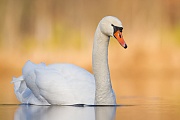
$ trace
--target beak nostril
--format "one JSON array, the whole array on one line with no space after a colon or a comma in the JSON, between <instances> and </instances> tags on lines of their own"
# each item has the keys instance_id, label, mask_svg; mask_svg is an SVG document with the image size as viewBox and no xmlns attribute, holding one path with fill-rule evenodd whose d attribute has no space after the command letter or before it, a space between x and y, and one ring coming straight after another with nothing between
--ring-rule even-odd
<instances>
[{"instance_id":1,"label":"beak nostril","mask_svg":"<svg viewBox=\"0 0 180 120\"><path fill-rule=\"evenodd\" d=\"M122 36L123 38L122 33L120 30L119 37L122 38Z\"/></svg>"}]
</instances>

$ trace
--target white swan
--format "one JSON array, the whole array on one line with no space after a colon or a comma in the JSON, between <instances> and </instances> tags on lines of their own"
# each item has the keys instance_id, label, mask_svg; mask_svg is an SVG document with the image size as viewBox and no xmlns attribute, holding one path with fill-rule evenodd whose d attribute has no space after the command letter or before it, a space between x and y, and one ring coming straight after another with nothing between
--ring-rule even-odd
<instances>
[{"instance_id":1,"label":"white swan","mask_svg":"<svg viewBox=\"0 0 180 120\"><path fill-rule=\"evenodd\" d=\"M100 22L97 27L95 34L93 48L93 64L92 62L94 75L83 69L77 66L70 64L52 64L47 66L43 63L39 64L35 64L29 61L27 61L23 68L22 72L22 76L18 78L13 78L12 82L14 85L15 93L18 99L22 103L28 104L45 105L55 104L62 105L72 105L76 104L97 105L116 105L116 98L111 85L110 75L109 71L108 62L108 46L110 37L114 36L124 48L128 48L123 38L122 33L122 29L123 29L121 21L115 17L111 16L105 16Z\"/></svg>"}]
</instances>

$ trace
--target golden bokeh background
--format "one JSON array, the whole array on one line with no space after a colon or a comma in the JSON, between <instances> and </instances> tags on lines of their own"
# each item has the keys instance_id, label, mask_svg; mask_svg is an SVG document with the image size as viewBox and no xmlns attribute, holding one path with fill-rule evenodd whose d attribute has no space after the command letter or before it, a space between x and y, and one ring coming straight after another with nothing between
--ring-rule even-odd
<instances>
[{"instance_id":1,"label":"golden bokeh background","mask_svg":"<svg viewBox=\"0 0 180 120\"><path fill-rule=\"evenodd\" d=\"M114 38L112 38L109 47L109 62L113 87L116 93L118 103L121 104L129 103L133 104L139 101L131 101L131 98L136 97L134 98L142 97L166 99L176 104L180 99L180 16L180 2L177 0L106 0L50 0L1 0L0 3L0 104L14 104L19 103L16 98L13 91L13 84L9 84L13 76L17 77L21 75L21 71L23 66L28 59L36 63L45 62L46 64L66 62L75 64L84 68L91 72L92 72L91 64L92 54L91 56L94 32L99 21L105 16L110 15L118 17L122 22L124 27L123 31L123 35L128 47L126 50L122 48Z\"/></svg>"}]
</instances>

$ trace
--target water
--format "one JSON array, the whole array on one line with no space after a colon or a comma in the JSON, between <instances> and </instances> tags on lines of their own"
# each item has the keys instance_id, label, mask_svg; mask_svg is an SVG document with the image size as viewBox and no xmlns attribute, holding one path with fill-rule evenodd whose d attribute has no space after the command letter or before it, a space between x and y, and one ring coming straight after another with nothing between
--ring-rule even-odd
<instances>
[{"instance_id":1,"label":"water","mask_svg":"<svg viewBox=\"0 0 180 120\"><path fill-rule=\"evenodd\" d=\"M164 100L157 98L144 98L130 97L132 98L127 98L131 100L132 100L133 104L122 105L116 106L118 107L110 106L96 106L98 107L88 106L83 107L81 106L45 106L25 105L21 105L17 104L11 105L0 105L0 120L57 120L55 119L64 120L179 120L180 118L180 104L173 104L166 100ZM137 104L134 103L136 102Z\"/></svg>"}]
</instances>

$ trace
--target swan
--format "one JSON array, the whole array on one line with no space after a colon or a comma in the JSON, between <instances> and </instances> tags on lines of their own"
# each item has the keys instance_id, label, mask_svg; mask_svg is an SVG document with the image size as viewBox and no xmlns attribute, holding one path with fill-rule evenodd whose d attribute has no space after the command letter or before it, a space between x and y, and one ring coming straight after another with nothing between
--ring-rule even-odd
<instances>
[{"instance_id":1,"label":"swan","mask_svg":"<svg viewBox=\"0 0 180 120\"><path fill-rule=\"evenodd\" d=\"M60 64L53 64L47 65L43 63L38 64L32 63L29 59L25 64L22 70L22 76L17 78L13 77L12 83L14 83L14 88L15 94L18 100L22 103L26 104L45 105L73 105L77 104L90 105L116 105L116 99L115 94L112 88L109 69L108 62L108 46L110 37L115 37L118 41L122 47L127 48L127 44L125 42L123 38L122 32L123 28L121 21L117 18L113 16L106 16L100 21L96 29L94 37L92 56L92 63L93 71L94 75L90 73L84 69L72 64L68 64L64 63Z\"/></svg>"}]
</instances>

